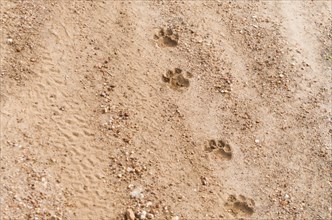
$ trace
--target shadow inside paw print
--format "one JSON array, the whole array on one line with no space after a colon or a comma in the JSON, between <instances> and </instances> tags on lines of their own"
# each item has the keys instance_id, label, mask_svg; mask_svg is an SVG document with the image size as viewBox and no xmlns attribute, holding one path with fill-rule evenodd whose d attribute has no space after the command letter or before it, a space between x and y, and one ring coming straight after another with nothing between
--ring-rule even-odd
<instances>
[{"instance_id":1,"label":"shadow inside paw print","mask_svg":"<svg viewBox=\"0 0 332 220\"><path fill-rule=\"evenodd\" d=\"M176 89L185 88L189 87L190 83L188 79L183 76L182 71L181 69L177 68L175 68L174 71L168 70L165 75L162 75L162 78L163 82L168 83L170 84L171 88Z\"/></svg>"},{"instance_id":2,"label":"shadow inside paw print","mask_svg":"<svg viewBox=\"0 0 332 220\"><path fill-rule=\"evenodd\" d=\"M179 37L178 34L174 33L172 29L168 28L165 31L162 27L161 29L159 29L158 33L154 35L154 40L155 38L158 42L159 46L166 47L176 47L178 44Z\"/></svg>"},{"instance_id":3,"label":"shadow inside paw print","mask_svg":"<svg viewBox=\"0 0 332 220\"><path fill-rule=\"evenodd\" d=\"M251 216L254 212L254 209L255 205L254 200L244 197L246 196L240 195L237 197L233 195L230 195L226 203L225 204L225 208L233 215L237 217L247 217Z\"/></svg>"},{"instance_id":4,"label":"shadow inside paw print","mask_svg":"<svg viewBox=\"0 0 332 220\"><path fill-rule=\"evenodd\" d=\"M207 149L209 152L213 152L220 158L224 160L228 160L232 159L232 150L230 145L226 143L222 140L217 140L211 139L213 140L209 140L209 144Z\"/></svg>"}]
</instances>

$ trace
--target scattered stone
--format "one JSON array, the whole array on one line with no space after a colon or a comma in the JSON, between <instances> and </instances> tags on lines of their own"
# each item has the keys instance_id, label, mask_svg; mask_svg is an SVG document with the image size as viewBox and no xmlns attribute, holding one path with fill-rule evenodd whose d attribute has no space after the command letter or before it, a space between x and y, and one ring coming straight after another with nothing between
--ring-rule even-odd
<instances>
[{"instance_id":1,"label":"scattered stone","mask_svg":"<svg viewBox=\"0 0 332 220\"><path fill-rule=\"evenodd\" d=\"M123 138L122 140L126 143L129 143L131 141L127 138Z\"/></svg>"},{"instance_id":2,"label":"scattered stone","mask_svg":"<svg viewBox=\"0 0 332 220\"><path fill-rule=\"evenodd\" d=\"M13 146L18 148L22 148L22 145L18 144L13 144Z\"/></svg>"},{"instance_id":3,"label":"scattered stone","mask_svg":"<svg viewBox=\"0 0 332 220\"><path fill-rule=\"evenodd\" d=\"M145 216L149 219L153 219L154 217L154 215L150 213L149 213Z\"/></svg>"},{"instance_id":4,"label":"scattered stone","mask_svg":"<svg viewBox=\"0 0 332 220\"><path fill-rule=\"evenodd\" d=\"M281 200L280 203L281 206L287 206L289 203L289 201L285 200Z\"/></svg>"},{"instance_id":5,"label":"scattered stone","mask_svg":"<svg viewBox=\"0 0 332 220\"><path fill-rule=\"evenodd\" d=\"M172 220L179 220L179 217L178 216L174 216L173 218L172 216Z\"/></svg>"},{"instance_id":6,"label":"scattered stone","mask_svg":"<svg viewBox=\"0 0 332 220\"><path fill-rule=\"evenodd\" d=\"M125 218L126 216L126 220L135 220L135 215L132 209L127 209L126 211Z\"/></svg>"},{"instance_id":7,"label":"scattered stone","mask_svg":"<svg viewBox=\"0 0 332 220\"><path fill-rule=\"evenodd\" d=\"M139 219L142 220L146 219L147 212L146 211L142 211L139 216Z\"/></svg>"},{"instance_id":8,"label":"scattered stone","mask_svg":"<svg viewBox=\"0 0 332 220\"><path fill-rule=\"evenodd\" d=\"M108 107L107 107L103 108L102 114L103 113L104 114L108 112Z\"/></svg>"},{"instance_id":9,"label":"scattered stone","mask_svg":"<svg viewBox=\"0 0 332 220\"><path fill-rule=\"evenodd\" d=\"M9 38L8 37L7 42L8 44L12 44L13 43L13 39Z\"/></svg>"},{"instance_id":10,"label":"scattered stone","mask_svg":"<svg viewBox=\"0 0 332 220\"><path fill-rule=\"evenodd\" d=\"M207 178L205 177L201 177L202 186L203 185L207 185Z\"/></svg>"},{"instance_id":11,"label":"scattered stone","mask_svg":"<svg viewBox=\"0 0 332 220\"><path fill-rule=\"evenodd\" d=\"M127 172L129 172L130 173L135 171L136 170L131 167L127 167Z\"/></svg>"},{"instance_id":12,"label":"scattered stone","mask_svg":"<svg viewBox=\"0 0 332 220\"><path fill-rule=\"evenodd\" d=\"M142 189L138 188L134 189L130 194L130 196L133 198L140 198L140 199L144 198L144 195L142 193Z\"/></svg>"}]
</instances>

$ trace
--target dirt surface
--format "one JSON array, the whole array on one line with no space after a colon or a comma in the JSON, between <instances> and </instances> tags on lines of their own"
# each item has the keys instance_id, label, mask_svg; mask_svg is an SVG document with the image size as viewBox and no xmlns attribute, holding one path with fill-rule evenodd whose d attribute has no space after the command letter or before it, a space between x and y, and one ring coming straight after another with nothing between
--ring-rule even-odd
<instances>
[{"instance_id":1,"label":"dirt surface","mask_svg":"<svg viewBox=\"0 0 332 220\"><path fill-rule=\"evenodd\" d=\"M1 180L0 197L1 219L173 219L332 219L331 119L332 11L331 1L164 1L133 1L1 0L1 9L1 100Z\"/></svg>"}]
</instances>

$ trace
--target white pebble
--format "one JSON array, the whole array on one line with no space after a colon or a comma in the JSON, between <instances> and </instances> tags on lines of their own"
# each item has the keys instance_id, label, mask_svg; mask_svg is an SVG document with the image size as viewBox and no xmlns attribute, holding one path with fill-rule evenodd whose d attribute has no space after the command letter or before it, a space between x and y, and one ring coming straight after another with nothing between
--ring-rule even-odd
<instances>
[{"instance_id":1,"label":"white pebble","mask_svg":"<svg viewBox=\"0 0 332 220\"><path fill-rule=\"evenodd\" d=\"M134 169L131 167L127 167L127 172L134 172Z\"/></svg>"},{"instance_id":2,"label":"white pebble","mask_svg":"<svg viewBox=\"0 0 332 220\"><path fill-rule=\"evenodd\" d=\"M146 217L147 212L146 211L142 211L139 218L142 220L144 220Z\"/></svg>"},{"instance_id":3,"label":"white pebble","mask_svg":"<svg viewBox=\"0 0 332 220\"><path fill-rule=\"evenodd\" d=\"M143 190L139 188L137 188L133 190L130 194L131 197L134 198L140 198L140 199L144 198L144 196L142 192Z\"/></svg>"}]
</instances>

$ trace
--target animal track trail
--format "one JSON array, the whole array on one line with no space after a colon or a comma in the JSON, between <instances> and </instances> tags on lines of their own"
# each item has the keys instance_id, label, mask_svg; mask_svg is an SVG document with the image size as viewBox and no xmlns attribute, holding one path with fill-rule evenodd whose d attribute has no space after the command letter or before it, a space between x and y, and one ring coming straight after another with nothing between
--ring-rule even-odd
<instances>
[{"instance_id":1,"label":"animal track trail","mask_svg":"<svg viewBox=\"0 0 332 220\"><path fill-rule=\"evenodd\" d=\"M172 29L168 28L165 31L162 27L161 29L159 29L158 33L154 35L154 39L157 40L159 46L164 47L176 47L178 44L179 37L177 33L174 33Z\"/></svg>"},{"instance_id":2,"label":"animal track trail","mask_svg":"<svg viewBox=\"0 0 332 220\"><path fill-rule=\"evenodd\" d=\"M222 140L217 140L211 139L210 141L209 139L208 147L205 149L209 152L211 152L213 153L219 158L222 160L231 160L233 155L231 146L227 143Z\"/></svg>"},{"instance_id":3,"label":"animal track trail","mask_svg":"<svg viewBox=\"0 0 332 220\"><path fill-rule=\"evenodd\" d=\"M172 89L176 90L180 90L181 88L185 88L189 87L190 84L189 79L183 76L182 70L179 68L175 68L173 72L172 70L167 70L166 74L161 76L163 77L162 78L163 82L168 83ZM191 77L191 74L189 73L186 74L188 75L186 76Z\"/></svg>"},{"instance_id":4,"label":"animal track trail","mask_svg":"<svg viewBox=\"0 0 332 220\"><path fill-rule=\"evenodd\" d=\"M233 195L230 195L228 198L226 204L225 202L225 207L230 213L236 217L249 217L254 213L255 201L242 195L240 195L237 197Z\"/></svg>"}]
</instances>

